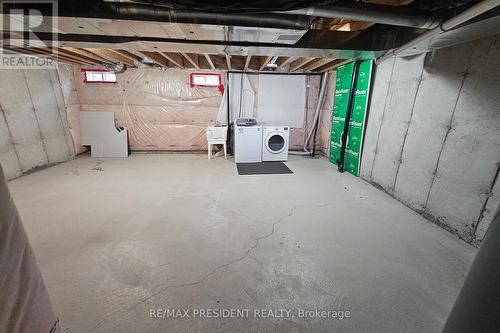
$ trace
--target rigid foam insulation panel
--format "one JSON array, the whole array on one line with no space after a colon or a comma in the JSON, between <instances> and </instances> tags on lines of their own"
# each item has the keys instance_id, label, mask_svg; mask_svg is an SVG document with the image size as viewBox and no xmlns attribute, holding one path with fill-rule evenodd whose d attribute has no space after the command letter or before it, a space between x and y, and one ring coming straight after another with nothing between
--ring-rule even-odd
<instances>
[{"instance_id":1,"label":"rigid foam insulation panel","mask_svg":"<svg viewBox=\"0 0 500 333\"><path fill-rule=\"evenodd\" d=\"M75 154L73 149L61 97L60 87L55 70L44 69L14 70L0 70L0 109L1 113L0 126L2 130L0 137L0 162L4 166L6 177L11 179L38 167L68 160Z\"/></svg>"},{"instance_id":2,"label":"rigid foam insulation panel","mask_svg":"<svg viewBox=\"0 0 500 333\"><path fill-rule=\"evenodd\" d=\"M475 244L479 243L498 208L496 182L500 158L500 102L498 69L500 65L500 36L490 38L435 51L424 56L405 58L395 58L382 63L377 67L363 154L361 176L371 182L375 183L399 200L465 240Z\"/></svg>"}]
</instances>

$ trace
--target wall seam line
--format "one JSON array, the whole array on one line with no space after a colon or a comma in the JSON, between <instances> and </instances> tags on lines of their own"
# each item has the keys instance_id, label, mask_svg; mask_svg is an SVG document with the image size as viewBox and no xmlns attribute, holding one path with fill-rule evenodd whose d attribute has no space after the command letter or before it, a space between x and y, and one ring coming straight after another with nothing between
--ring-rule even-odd
<instances>
[{"instance_id":1,"label":"wall seam line","mask_svg":"<svg viewBox=\"0 0 500 333\"><path fill-rule=\"evenodd\" d=\"M71 158L71 149L68 144L67 135L64 123L62 118L61 111L62 111L58 102L58 100L56 96L55 89L54 85L55 83L52 78L52 76L50 72L48 72L49 79L51 83L52 92L54 97L55 102L56 102L58 114L61 126L63 132L63 136L66 144L67 149L67 156ZM63 104L64 102L64 96L63 98ZM57 70L56 73L58 75Z\"/></svg>"},{"instance_id":2,"label":"wall seam line","mask_svg":"<svg viewBox=\"0 0 500 333\"><path fill-rule=\"evenodd\" d=\"M31 103L32 107L32 111L35 117L39 131L42 147L46 156L47 160L47 164L50 164L50 160L48 154L46 144L42 134L41 127L39 121L38 115L37 115L31 92L29 87L27 78L26 74L26 70L23 70L23 74L28 93Z\"/></svg>"},{"instance_id":3,"label":"wall seam line","mask_svg":"<svg viewBox=\"0 0 500 333\"><path fill-rule=\"evenodd\" d=\"M500 166L498 166L497 169L495 176L492 181L488 195L483 204L483 206L476 222L473 226L473 237L475 238L476 233L479 225L481 221L484 217L484 211L486 210L487 202L488 204L490 197L491 199L493 189L499 176L500 170Z\"/></svg>"},{"instance_id":4,"label":"wall seam line","mask_svg":"<svg viewBox=\"0 0 500 333\"><path fill-rule=\"evenodd\" d=\"M413 98L410 116L403 140L399 158L399 161L394 180L392 188L392 192L394 193L401 164L402 164L402 160L404 151L404 147L406 142L407 137L411 124L414 112L414 109L418 94L421 84L424 71L426 58L428 58L426 54L423 61L422 68L418 81L418 85L416 89L415 94Z\"/></svg>"},{"instance_id":5,"label":"wall seam line","mask_svg":"<svg viewBox=\"0 0 500 333\"><path fill-rule=\"evenodd\" d=\"M2 113L2 116L6 125L12 147L14 151L17 158L18 163L21 174L25 173L23 171L23 170L20 158L16 148L16 144L14 142L9 124L8 123L5 113L1 104L0 105L0 113Z\"/></svg>"},{"instance_id":6,"label":"wall seam line","mask_svg":"<svg viewBox=\"0 0 500 333\"><path fill-rule=\"evenodd\" d=\"M373 180L373 171L376 160L377 153L380 135L381 134L381 130L385 116L385 114L388 102L389 93L391 88L393 75L394 73L394 69L396 61L397 58L393 58L393 61L391 73L389 80L389 84L387 90L385 99L384 103L384 107L382 115L381 121L378 132L375 147L375 151L374 155L370 172L370 179Z\"/></svg>"},{"instance_id":7,"label":"wall seam line","mask_svg":"<svg viewBox=\"0 0 500 333\"><path fill-rule=\"evenodd\" d=\"M455 101L446 133L442 143L433 173L433 175L426 198L423 209L424 213L427 209L427 207L430 196L431 191L437 175L437 172L442 154L448 136L451 131L455 113L458 102L466 79L468 75L469 66L470 64L470 60L465 72L463 75L462 81Z\"/></svg>"}]
</instances>

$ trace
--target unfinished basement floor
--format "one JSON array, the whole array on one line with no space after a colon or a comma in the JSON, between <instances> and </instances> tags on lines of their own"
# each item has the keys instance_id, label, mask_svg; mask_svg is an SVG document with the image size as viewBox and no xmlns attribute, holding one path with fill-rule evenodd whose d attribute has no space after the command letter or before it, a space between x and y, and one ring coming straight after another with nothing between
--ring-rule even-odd
<instances>
[{"instance_id":1,"label":"unfinished basement floor","mask_svg":"<svg viewBox=\"0 0 500 333\"><path fill-rule=\"evenodd\" d=\"M295 173L290 175L239 176L232 161L219 158L209 161L201 154L133 154L127 159L93 159L86 156L10 181L10 188L22 217L57 312L65 332L241 332L245 331L274 332L328 332L440 332L475 254L474 248L433 224L365 181L347 174L339 174L325 158L292 157L287 164ZM254 318L254 309L288 309L294 315L300 309L350 310L350 318L344 319ZM193 309L252 309L249 319L201 319L192 317ZM192 318L158 319L150 318L150 309L189 309Z\"/></svg>"}]
</instances>

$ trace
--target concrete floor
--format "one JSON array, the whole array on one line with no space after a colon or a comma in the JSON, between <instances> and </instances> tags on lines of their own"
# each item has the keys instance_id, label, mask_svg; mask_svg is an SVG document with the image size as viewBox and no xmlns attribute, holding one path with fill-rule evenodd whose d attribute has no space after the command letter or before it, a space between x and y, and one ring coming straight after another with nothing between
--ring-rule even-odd
<instances>
[{"instance_id":1,"label":"concrete floor","mask_svg":"<svg viewBox=\"0 0 500 333\"><path fill-rule=\"evenodd\" d=\"M434 225L392 198L360 179L347 174L339 174L325 158L292 157L288 164L295 174L288 175L238 176L234 163L219 158L208 162L205 155L187 154L135 154L126 159L92 159L87 156L11 181L10 187L31 240L56 310L66 332L244 332L248 331L271 332L333 331L338 332L440 332L475 254L475 249ZM208 319L192 318L194 309L252 309L248 319ZM298 309L349 310L349 319L298 319ZM189 309L190 318L150 319L150 308L161 309ZM254 309L288 309L294 318L254 318Z\"/></svg>"}]
</instances>

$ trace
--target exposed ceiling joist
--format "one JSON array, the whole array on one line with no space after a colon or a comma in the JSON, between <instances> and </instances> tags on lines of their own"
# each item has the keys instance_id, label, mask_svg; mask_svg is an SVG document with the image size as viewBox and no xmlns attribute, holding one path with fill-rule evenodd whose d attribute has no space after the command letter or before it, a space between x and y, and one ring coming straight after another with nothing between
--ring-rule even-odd
<instances>
[{"instance_id":1,"label":"exposed ceiling joist","mask_svg":"<svg viewBox=\"0 0 500 333\"><path fill-rule=\"evenodd\" d=\"M250 56L246 56L244 68L244 69L242 70L247 71L252 57Z\"/></svg>"},{"instance_id":2,"label":"exposed ceiling joist","mask_svg":"<svg viewBox=\"0 0 500 333\"><path fill-rule=\"evenodd\" d=\"M321 72L325 72L333 70L345 64L347 64L353 61L354 60L348 59L338 59L329 64L326 65L328 66L320 67L319 70Z\"/></svg>"},{"instance_id":3,"label":"exposed ceiling joist","mask_svg":"<svg viewBox=\"0 0 500 333\"><path fill-rule=\"evenodd\" d=\"M186 53L181 53L184 58L188 60L194 67L194 68L199 69L200 69L200 67L197 62L196 60L195 62L195 58L190 55Z\"/></svg>"},{"instance_id":4,"label":"exposed ceiling joist","mask_svg":"<svg viewBox=\"0 0 500 333\"><path fill-rule=\"evenodd\" d=\"M260 67L259 70L262 71L271 60L273 57L274 56L269 56L265 58Z\"/></svg>"},{"instance_id":5,"label":"exposed ceiling joist","mask_svg":"<svg viewBox=\"0 0 500 333\"><path fill-rule=\"evenodd\" d=\"M44 52L35 50L34 48L23 48L11 47L13 48L6 47L2 47L6 50L12 51L19 54L25 54L31 56L46 58L49 58L58 61L69 63L75 65L88 65L88 63L82 61L76 60L70 58L62 57L58 57L57 55Z\"/></svg>"},{"instance_id":6,"label":"exposed ceiling joist","mask_svg":"<svg viewBox=\"0 0 500 333\"><path fill-rule=\"evenodd\" d=\"M280 71L284 69L284 67L297 59L298 58L292 57L286 57L286 59L280 63L279 62L277 69L276 67L276 71Z\"/></svg>"},{"instance_id":7,"label":"exposed ceiling joist","mask_svg":"<svg viewBox=\"0 0 500 333\"><path fill-rule=\"evenodd\" d=\"M210 65L211 69L214 70L216 69L212 60L209 54L204 54L204 55L206 59Z\"/></svg>"},{"instance_id":8,"label":"exposed ceiling joist","mask_svg":"<svg viewBox=\"0 0 500 333\"><path fill-rule=\"evenodd\" d=\"M184 69L182 58L183 57L179 54L175 53L163 52L161 52L159 53L179 68Z\"/></svg>"},{"instance_id":9,"label":"exposed ceiling joist","mask_svg":"<svg viewBox=\"0 0 500 333\"><path fill-rule=\"evenodd\" d=\"M55 59L69 60L76 61L81 64L88 65L98 65L102 64L95 61L91 61L78 57L72 56L58 52L58 50L54 48L29 48L29 49L39 53L39 54L43 54L51 56L55 56Z\"/></svg>"},{"instance_id":10,"label":"exposed ceiling joist","mask_svg":"<svg viewBox=\"0 0 500 333\"><path fill-rule=\"evenodd\" d=\"M291 63L290 66L290 72L292 72L296 71L307 64L314 60L316 58L299 58Z\"/></svg>"},{"instance_id":11,"label":"exposed ceiling joist","mask_svg":"<svg viewBox=\"0 0 500 333\"><path fill-rule=\"evenodd\" d=\"M335 60L336 59L332 59L324 58L323 59L319 59L313 62L311 62L305 66L303 68L304 71L312 71Z\"/></svg>"},{"instance_id":12,"label":"exposed ceiling joist","mask_svg":"<svg viewBox=\"0 0 500 333\"><path fill-rule=\"evenodd\" d=\"M157 52L145 51L136 51L137 53L150 60L161 67L168 67L168 60L164 56Z\"/></svg>"},{"instance_id":13,"label":"exposed ceiling joist","mask_svg":"<svg viewBox=\"0 0 500 333\"><path fill-rule=\"evenodd\" d=\"M139 62L142 60L141 57L139 57L125 50L116 50L116 49L112 51L120 55L129 59L134 63Z\"/></svg>"},{"instance_id":14,"label":"exposed ceiling joist","mask_svg":"<svg viewBox=\"0 0 500 333\"><path fill-rule=\"evenodd\" d=\"M109 61L116 63L120 62L129 66L135 66L134 61L130 60L129 58L122 55L114 51L109 49L93 48L87 48L86 50Z\"/></svg>"},{"instance_id":15,"label":"exposed ceiling joist","mask_svg":"<svg viewBox=\"0 0 500 333\"><path fill-rule=\"evenodd\" d=\"M106 63L111 64L113 63L109 61L85 50L74 48L58 48L52 50L57 50L58 54L62 54L73 57L82 59L88 61L93 62L100 65L101 64Z\"/></svg>"}]
</instances>

